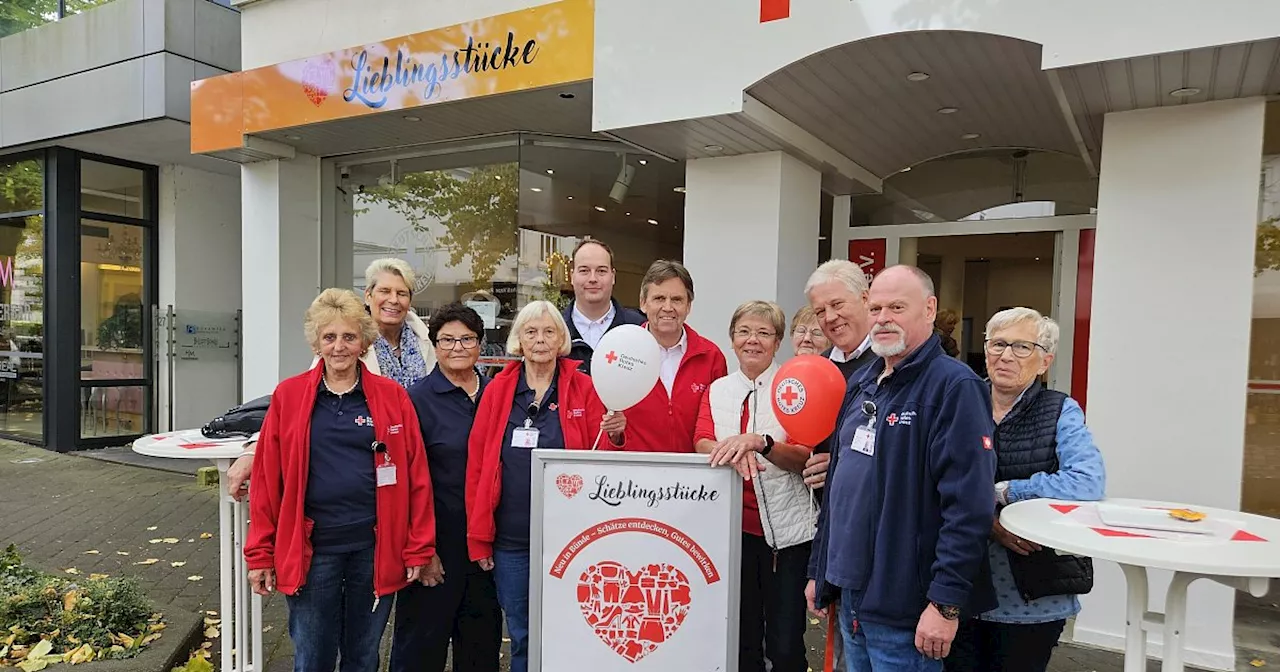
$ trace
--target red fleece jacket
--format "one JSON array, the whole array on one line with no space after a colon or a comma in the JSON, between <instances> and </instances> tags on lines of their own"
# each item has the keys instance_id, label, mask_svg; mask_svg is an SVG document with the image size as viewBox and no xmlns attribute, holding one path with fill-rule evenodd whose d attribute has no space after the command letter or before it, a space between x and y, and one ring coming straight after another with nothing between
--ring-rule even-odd
<instances>
[{"instance_id":1,"label":"red fleece jacket","mask_svg":"<svg viewBox=\"0 0 1280 672\"><path fill-rule=\"evenodd\" d=\"M501 495L501 451L517 386L523 374L523 363L518 361L509 365L490 382L481 398L469 438L466 489L465 493L468 531L467 535L470 560L476 561L494 556L492 547L496 532L495 514ZM557 401L559 418L566 450L590 450L599 431L603 416L607 411L597 395L590 377L578 370L579 361L562 356L558 361ZM611 444L608 436L601 436L598 448L602 450L619 450L623 447ZM630 435L634 427L628 414L626 434Z\"/></svg>"},{"instance_id":2,"label":"red fleece jacket","mask_svg":"<svg viewBox=\"0 0 1280 672\"><path fill-rule=\"evenodd\" d=\"M275 569L277 590L292 596L305 584L312 556L310 537L314 522L304 516L311 446L310 433L312 416L324 367L318 365L307 372L281 382L275 390L257 444L251 479L250 522L244 553L249 570ZM384 443L392 463L397 467L397 484L376 488L376 508L374 586L377 596L389 596L407 585L406 568L428 564L435 553L434 501L423 441L415 409L406 392L397 382L368 372L361 362L360 380L374 423L376 439ZM370 450L370 459L381 465L385 457Z\"/></svg>"},{"instance_id":3,"label":"red fleece jacket","mask_svg":"<svg viewBox=\"0 0 1280 672\"><path fill-rule=\"evenodd\" d=\"M699 335L690 327L686 325L687 344L669 396L664 384L659 380L648 396L626 412L627 422L627 450L645 452L669 452L694 453L694 436L701 402L711 382L727 375L727 363L723 352L711 341Z\"/></svg>"}]
</instances>

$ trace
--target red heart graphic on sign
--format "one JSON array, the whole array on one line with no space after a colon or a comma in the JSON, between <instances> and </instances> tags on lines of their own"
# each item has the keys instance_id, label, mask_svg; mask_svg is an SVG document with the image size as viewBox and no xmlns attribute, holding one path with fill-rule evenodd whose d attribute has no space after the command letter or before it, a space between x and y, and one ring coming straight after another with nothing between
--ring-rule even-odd
<instances>
[{"instance_id":1,"label":"red heart graphic on sign","mask_svg":"<svg viewBox=\"0 0 1280 672\"><path fill-rule=\"evenodd\" d=\"M556 484L558 488L566 498L573 498L582 488L584 483L583 478L579 475L560 474L556 479Z\"/></svg>"},{"instance_id":2,"label":"red heart graphic on sign","mask_svg":"<svg viewBox=\"0 0 1280 672\"><path fill-rule=\"evenodd\" d=\"M670 564L649 564L635 573L617 561L604 561L588 567L580 576L578 586L578 601L585 620L600 640L629 662L634 663L651 653L661 644L671 638L683 623L690 609L691 593L689 581L682 571Z\"/></svg>"},{"instance_id":3,"label":"red heart graphic on sign","mask_svg":"<svg viewBox=\"0 0 1280 672\"><path fill-rule=\"evenodd\" d=\"M302 81L304 93L313 104L318 107L327 99L333 86L336 75L333 64L327 60L323 62L315 63L309 62L304 68Z\"/></svg>"}]
</instances>

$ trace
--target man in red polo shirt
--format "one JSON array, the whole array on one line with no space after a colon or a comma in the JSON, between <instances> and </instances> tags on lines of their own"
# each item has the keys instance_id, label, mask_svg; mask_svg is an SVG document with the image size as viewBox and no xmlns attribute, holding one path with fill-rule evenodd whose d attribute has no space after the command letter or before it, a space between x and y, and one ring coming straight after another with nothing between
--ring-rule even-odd
<instances>
[{"instance_id":1,"label":"man in red polo shirt","mask_svg":"<svg viewBox=\"0 0 1280 672\"><path fill-rule=\"evenodd\" d=\"M645 326L655 337L661 348L661 378L646 398L626 412L628 420L626 451L694 453L694 432L701 399L711 382L728 374L726 358L717 345L701 336L685 324L694 298L693 282L687 269L677 261L659 260L653 263L643 278L640 297L641 308L648 320Z\"/></svg>"}]
</instances>

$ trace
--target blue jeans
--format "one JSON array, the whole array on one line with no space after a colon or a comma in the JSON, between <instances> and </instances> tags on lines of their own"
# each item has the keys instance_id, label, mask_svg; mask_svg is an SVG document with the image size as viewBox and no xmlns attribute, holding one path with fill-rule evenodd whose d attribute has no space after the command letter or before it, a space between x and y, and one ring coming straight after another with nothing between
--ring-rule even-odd
<instances>
[{"instance_id":1,"label":"blue jeans","mask_svg":"<svg viewBox=\"0 0 1280 672\"><path fill-rule=\"evenodd\" d=\"M928 659L915 648L915 629L906 629L859 621L851 606L855 601L847 590L842 593L839 605L839 623L842 635L847 672L942 672L943 661Z\"/></svg>"},{"instance_id":2,"label":"blue jeans","mask_svg":"<svg viewBox=\"0 0 1280 672\"><path fill-rule=\"evenodd\" d=\"M294 648L294 672L333 672L341 653L341 672L377 672L379 665L379 644L391 611L395 596L387 596L375 602L373 580L374 550L370 549L347 553L313 555L305 584L295 595L287 596L290 635Z\"/></svg>"},{"instance_id":3,"label":"blue jeans","mask_svg":"<svg viewBox=\"0 0 1280 672\"><path fill-rule=\"evenodd\" d=\"M516 551L494 549L494 575L499 602L505 615L508 635L510 639L511 672L528 672L529 602L530 559L528 550Z\"/></svg>"}]
</instances>

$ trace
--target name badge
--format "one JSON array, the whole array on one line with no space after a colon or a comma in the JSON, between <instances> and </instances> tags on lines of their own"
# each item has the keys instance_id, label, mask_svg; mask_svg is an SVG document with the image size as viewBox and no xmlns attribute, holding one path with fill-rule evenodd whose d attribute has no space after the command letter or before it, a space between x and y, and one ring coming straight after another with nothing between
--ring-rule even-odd
<instances>
[{"instance_id":1,"label":"name badge","mask_svg":"<svg viewBox=\"0 0 1280 672\"><path fill-rule=\"evenodd\" d=\"M524 428L518 428L513 431L512 445L514 447L534 449L538 447L538 441L539 431L535 428L526 427Z\"/></svg>"},{"instance_id":2,"label":"name badge","mask_svg":"<svg viewBox=\"0 0 1280 672\"><path fill-rule=\"evenodd\" d=\"M870 456L874 456L875 446L875 439L876 433L874 429L866 426L859 426L856 430L851 445L852 450Z\"/></svg>"},{"instance_id":3,"label":"name badge","mask_svg":"<svg viewBox=\"0 0 1280 672\"><path fill-rule=\"evenodd\" d=\"M377 487L391 486L397 484L396 466L393 464L383 464L376 467L376 483Z\"/></svg>"}]
</instances>

